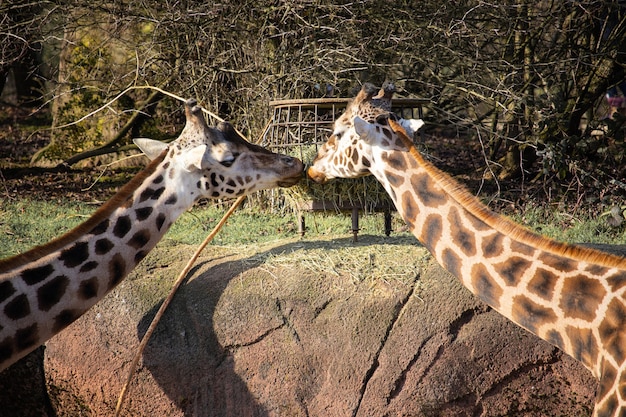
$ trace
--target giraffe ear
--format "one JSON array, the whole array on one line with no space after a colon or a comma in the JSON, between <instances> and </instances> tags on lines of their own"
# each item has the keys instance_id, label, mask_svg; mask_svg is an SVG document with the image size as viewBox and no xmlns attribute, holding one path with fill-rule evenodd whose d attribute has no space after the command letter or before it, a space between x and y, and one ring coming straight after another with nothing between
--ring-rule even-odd
<instances>
[{"instance_id":1,"label":"giraffe ear","mask_svg":"<svg viewBox=\"0 0 626 417\"><path fill-rule=\"evenodd\" d=\"M207 145L201 145L185 151L181 156L182 163L184 167L187 171L197 170L201 170L203 167L203 162L205 154L207 150Z\"/></svg>"},{"instance_id":2,"label":"giraffe ear","mask_svg":"<svg viewBox=\"0 0 626 417\"><path fill-rule=\"evenodd\" d=\"M153 160L161 154L164 150L168 148L168 145L160 141L155 140L146 138L136 138L132 140L146 156L151 160Z\"/></svg>"},{"instance_id":3,"label":"giraffe ear","mask_svg":"<svg viewBox=\"0 0 626 417\"><path fill-rule=\"evenodd\" d=\"M353 124L356 132L362 139L366 139L369 134L373 131L374 127L374 126L358 116L356 116L353 121Z\"/></svg>"},{"instance_id":4,"label":"giraffe ear","mask_svg":"<svg viewBox=\"0 0 626 417\"><path fill-rule=\"evenodd\" d=\"M424 125L424 121L421 119L400 119L399 122L403 128L407 131L408 136L411 137L415 133Z\"/></svg>"}]
</instances>

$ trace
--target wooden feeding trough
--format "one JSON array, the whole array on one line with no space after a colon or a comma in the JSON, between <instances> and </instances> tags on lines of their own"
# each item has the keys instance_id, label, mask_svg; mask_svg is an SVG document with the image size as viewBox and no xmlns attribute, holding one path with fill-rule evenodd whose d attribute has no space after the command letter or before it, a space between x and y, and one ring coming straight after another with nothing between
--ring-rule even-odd
<instances>
[{"instance_id":1,"label":"wooden feeding trough","mask_svg":"<svg viewBox=\"0 0 626 417\"><path fill-rule=\"evenodd\" d=\"M320 146L327 140L332 131L334 122L343 112L351 99L347 98L320 98L311 99L276 100L269 103L273 111L272 117L263 135L262 145L274 151L288 154L299 158L307 165L311 164ZM392 202L383 188L373 176L357 179L339 179L324 185L316 184L309 180L304 181L296 187L282 191L286 199L300 211L334 210L352 212L352 230L356 241L359 228L358 210L381 211L385 214L385 235L389 235L391 231L391 210L395 209ZM392 112L403 118L423 118L423 105L429 103L426 99L399 98L392 101ZM300 215L300 234L305 234L304 216Z\"/></svg>"}]
</instances>

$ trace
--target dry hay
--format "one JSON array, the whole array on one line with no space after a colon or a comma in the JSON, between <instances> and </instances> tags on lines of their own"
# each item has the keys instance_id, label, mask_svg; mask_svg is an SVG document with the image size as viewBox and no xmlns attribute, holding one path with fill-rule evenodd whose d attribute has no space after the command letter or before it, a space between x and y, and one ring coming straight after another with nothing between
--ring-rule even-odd
<instances>
[{"instance_id":1,"label":"dry hay","mask_svg":"<svg viewBox=\"0 0 626 417\"><path fill-rule=\"evenodd\" d=\"M308 179L304 179L298 184L290 188L281 190L281 194L287 206L298 209L307 209L311 201L320 202L325 210L339 210L354 207L358 207L370 211L393 207L392 202L382 185L371 175L363 178L353 179L337 179L325 184L318 184ZM301 159L306 165L311 165L317 153L317 145L301 145L297 151L292 150L288 153Z\"/></svg>"},{"instance_id":2,"label":"dry hay","mask_svg":"<svg viewBox=\"0 0 626 417\"><path fill-rule=\"evenodd\" d=\"M294 245L292 250L287 252L263 254L262 259L250 258L255 262L262 262L261 267L269 273L279 269L289 269L295 266L315 274L333 276L348 276L355 284L365 282L374 283L382 281L390 282L394 281L410 284L416 281L430 256L426 250L416 242L414 237L406 236L390 238L368 236L362 238L359 244L346 245L334 240L317 240L314 245L310 245L306 242Z\"/></svg>"}]
</instances>

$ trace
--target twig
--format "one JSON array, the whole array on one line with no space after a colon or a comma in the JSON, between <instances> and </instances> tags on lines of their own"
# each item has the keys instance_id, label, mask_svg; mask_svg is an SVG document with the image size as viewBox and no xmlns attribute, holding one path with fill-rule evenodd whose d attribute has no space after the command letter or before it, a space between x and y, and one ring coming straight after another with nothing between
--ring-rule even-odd
<instances>
[{"instance_id":1,"label":"twig","mask_svg":"<svg viewBox=\"0 0 626 417\"><path fill-rule=\"evenodd\" d=\"M104 104L98 108L78 119L72 122L62 125L56 126L49 129L58 129L67 127L72 126L79 123L96 114L108 108L116 101L130 91L134 90L147 89L151 89L182 102L186 102L186 99L162 89L161 87L149 86L132 86L127 88L120 93L108 102ZM219 121L225 121L217 115L203 108L203 112L214 118Z\"/></svg>"},{"instance_id":2,"label":"twig","mask_svg":"<svg viewBox=\"0 0 626 417\"><path fill-rule=\"evenodd\" d=\"M109 152L114 149L113 146L120 142L124 136L128 133L139 120L142 114L146 114L140 111L136 111L127 122L116 134L113 138L106 143L96 148L88 150L72 156L63 162L62 163L70 166L84 159L100 154ZM163 93L158 90L156 90L151 93L147 99L139 108L146 108L158 102Z\"/></svg>"},{"instance_id":3,"label":"twig","mask_svg":"<svg viewBox=\"0 0 626 417\"><path fill-rule=\"evenodd\" d=\"M10 193L8 188L6 184L6 180L2 172L2 170L0 170L0 180L2 180L2 184L4 188L6 195L7 199L14 199L14 198L10 196Z\"/></svg>"},{"instance_id":4,"label":"twig","mask_svg":"<svg viewBox=\"0 0 626 417\"><path fill-rule=\"evenodd\" d=\"M181 97L155 86L131 86L120 93L111 100L91 112L72 122L62 125L49 128L50 130L68 127L77 124L98 113L108 108L121 97L132 90L145 89L149 89L154 91L142 106L143 107L149 106L155 103L158 99L159 94L165 95L180 101L185 102L186 100ZM63 162L58 166L66 165L70 166L81 160L91 157L111 152L112 150L118 151L123 149L113 147L132 127L141 113L137 111L130 119L111 140L104 144L93 149L88 150L72 156ZM203 112L220 123L225 120L205 108L201 108ZM33 156L32 161L36 161L44 148ZM235 128L236 132L242 137L246 137L245 136Z\"/></svg>"},{"instance_id":5,"label":"twig","mask_svg":"<svg viewBox=\"0 0 626 417\"><path fill-rule=\"evenodd\" d=\"M134 90L147 89L152 89L180 101L184 102L185 99L174 94L166 91L158 87L150 86L132 86L127 88L120 93L108 102L104 104L100 107L85 115L77 120L61 125L52 127L49 129L59 129L69 127L75 125L100 112L110 107L112 104L130 91Z\"/></svg>"},{"instance_id":6,"label":"twig","mask_svg":"<svg viewBox=\"0 0 626 417\"><path fill-rule=\"evenodd\" d=\"M168 296L164 301L143 337L141 341L137 352L131 363L127 379L120 393L116 407L115 413L115 417L119 416L127 392L139 360L148 341L169 304L172 300L177 290L184 280L202 251L215 236L225 223L228 218L246 197L241 195L233 204L226 214L222 218L212 231L205 239L195 252L179 275Z\"/></svg>"},{"instance_id":7,"label":"twig","mask_svg":"<svg viewBox=\"0 0 626 417\"><path fill-rule=\"evenodd\" d=\"M138 157L143 156L143 154L136 154L134 155L130 155L118 160L112 162L105 165L102 171L89 187L80 190L83 191L88 191L93 188L106 172L109 167L113 166L113 165L126 160Z\"/></svg>"}]
</instances>

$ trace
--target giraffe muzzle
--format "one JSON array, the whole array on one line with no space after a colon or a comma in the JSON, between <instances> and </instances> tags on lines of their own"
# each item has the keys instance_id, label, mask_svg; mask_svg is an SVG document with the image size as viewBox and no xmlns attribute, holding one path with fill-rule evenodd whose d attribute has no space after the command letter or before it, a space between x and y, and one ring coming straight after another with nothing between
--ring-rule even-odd
<instances>
[{"instance_id":1,"label":"giraffe muzzle","mask_svg":"<svg viewBox=\"0 0 626 417\"><path fill-rule=\"evenodd\" d=\"M298 183L303 177L304 169L304 164L297 158L284 155L280 156L280 161L285 167L286 174L276 183L280 187L290 187Z\"/></svg>"},{"instance_id":2,"label":"giraffe muzzle","mask_svg":"<svg viewBox=\"0 0 626 417\"><path fill-rule=\"evenodd\" d=\"M327 182L329 180L328 179L325 174L317 170L312 166L306 170L306 174L310 179L319 184L323 184Z\"/></svg>"}]
</instances>

